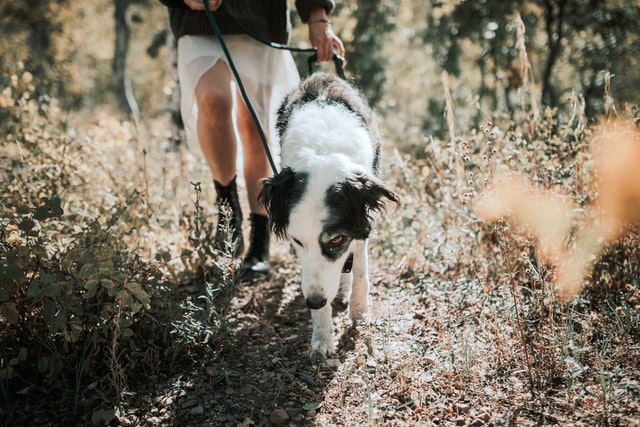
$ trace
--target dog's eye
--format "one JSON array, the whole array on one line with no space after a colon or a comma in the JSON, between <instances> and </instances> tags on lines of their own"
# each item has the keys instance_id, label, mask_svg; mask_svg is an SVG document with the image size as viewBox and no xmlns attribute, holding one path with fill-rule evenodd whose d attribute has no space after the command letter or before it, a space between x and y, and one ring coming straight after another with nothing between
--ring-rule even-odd
<instances>
[{"instance_id":1,"label":"dog's eye","mask_svg":"<svg viewBox=\"0 0 640 427\"><path fill-rule=\"evenodd\" d=\"M303 247L303 246L302 242L295 238L292 238L292 240L293 242L301 247Z\"/></svg>"},{"instance_id":2,"label":"dog's eye","mask_svg":"<svg viewBox=\"0 0 640 427\"><path fill-rule=\"evenodd\" d=\"M339 235L331 239L330 242L332 245L336 245L342 242L342 241L344 237L345 236Z\"/></svg>"}]
</instances>

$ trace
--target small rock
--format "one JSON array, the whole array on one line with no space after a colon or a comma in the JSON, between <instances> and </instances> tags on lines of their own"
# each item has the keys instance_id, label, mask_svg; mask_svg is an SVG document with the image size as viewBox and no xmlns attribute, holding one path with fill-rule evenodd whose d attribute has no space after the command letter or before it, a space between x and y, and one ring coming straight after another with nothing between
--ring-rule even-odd
<instances>
[{"instance_id":1,"label":"small rock","mask_svg":"<svg viewBox=\"0 0 640 427\"><path fill-rule=\"evenodd\" d=\"M289 414L283 409L278 408L273 411L269 417L269 421L273 424L278 426L281 425L285 425L289 422L290 418Z\"/></svg>"},{"instance_id":2,"label":"small rock","mask_svg":"<svg viewBox=\"0 0 640 427\"><path fill-rule=\"evenodd\" d=\"M466 413L469 411L470 407L470 405L465 403L458 403L457 406L458 412L461 413Z\"/></svg>"},{"instance_id":3,"label":"small rock","mask_svg":"<svg viewBox=\"0 0 640 427\"><path fill-rule=\"evenodd\" d=\"M465 425L466 421L465 417L461 416L460 416L455 419L455 423L457 426L461 426Z\"/></svg>"},{"instance_id":4,"label":"small rock","mask_svg":"<svg viewBox=\"0 0 640 427\"><path fill-rule=\"evenodd\" d=\"M474 419L469 425L471 427L480 427L485 425L485 423L482 419L478 418Z\"/></svg>"},{"instance_id":5,"label":"small rock","mask_svg":"<svg viewBox=\"0 0 640 427\"><path fill-rule=\"evenodd\" d=\"M158 417L152 417L148 418L145 424L148 426L156 426L160 424L162 420Z\"/></svg>"},{"instance_id":6,"label":"small rock","mask_svg":"<svg viewBox=\"0 0 640 427\"><path fill-rule=\"evenodd\" d=\"M136 417L132 415L128 415L130 416L121 417L119 421L121 426L125 427L134 426L136 425Z\"/></svg>"},{"instance_id":7,"label":"small rock","mask_svg":"<svg viewBox=\"0 0 640 427\"><path fill-rule=\"evenodd\" d=\"M339 367L341 363L339 359L327 359L326 361L326 365L331 368L335 368Z\"/></svg>"},{"instance_id":8,"label":"small rock","mask_svg":"<svg viewBox=\"0 0 640 427\"><path fill-rule=\"evenodd\" d=\"M490 421L491 417L489 414L489 413L484 412L484 413L479 414L477 418L485 422L485 423L489 421Z\"/></svg>"},{"instance_id":9,"label":"small rock","mask_svg":"<svg viewBox=\"0 0 640 427\"><path fill-rule=\"evenodd\" d=\"M204 412L204 408L200 405L198 405L191 409L189 413L191 414L189 415L202 415Z\"/></svg>"}]
</instances>

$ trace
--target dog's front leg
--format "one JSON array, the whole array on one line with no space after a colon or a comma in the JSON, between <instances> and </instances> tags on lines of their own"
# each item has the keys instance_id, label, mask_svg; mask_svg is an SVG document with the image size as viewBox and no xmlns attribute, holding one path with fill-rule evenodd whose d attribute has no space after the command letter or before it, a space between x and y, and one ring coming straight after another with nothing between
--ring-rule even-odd
<instances>
[{"instance_id":1,"label":"dog's front leg","mask_svg":"<svg viewBox=\"0 0 640 427\"><path fill-rule=\"evenodd\" d=\"M311 342L312 351L319 352L322 356L331 357L334 353L333 330L332 311L331 304L326 304L325 306L319 309L311 311L313 325L312 344Z\"/></svg>"},{"instance_id":2,"label":"dog's front leg","mask_svg":"<svg viewBox=\"0 0 640 427\"><path fill-rule=\"evenodd\" d=\"M363 320L368 312L369 304L369 289L368 264L368 239L354 241L355 245L353 267L353 278L352 291L350 299L350 316L353 321Z\"/></svg>"}]
</instances>

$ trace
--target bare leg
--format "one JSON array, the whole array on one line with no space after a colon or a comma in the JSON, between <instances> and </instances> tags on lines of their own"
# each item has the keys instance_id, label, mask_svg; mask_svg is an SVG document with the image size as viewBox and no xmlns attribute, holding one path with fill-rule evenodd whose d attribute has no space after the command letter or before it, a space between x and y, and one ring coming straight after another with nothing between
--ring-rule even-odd
<instances>
[{"instance_id":1,"label":"bare leg","mask_svg":"<svg viewBox=\"0 0 640 427\"><path fill-rule=\"evenodd\" d=\"M236 142L232 119L232 111L233 103L231 87L231 74L227 64L223 61L219 61L202 76L196 87L196 97L198 108L197 132L200 145L206 161L211 171L214 180L226 186L236 175L236 159L237 151Z\"/></svg>"},{"instance_id":2,"label":"bare leg","mask_svg":"<svg viewBox=\"0 0 640 427\"><path fill-rule=\"evenodd\" d=\"M242 100L238 95L238 130L242 141L244 160L244 174L251 213L266 215L266 211L264 207L258 203L258 195L262 187L262 179L269 177L272 173L265 150L254 121L248 109Z\"/></svg>"},{"instance_id":3,"label":"bare leg","mask_svg":"<svg viewBox=\"0 0 640 427\"><path fill-rule=\"evenodd\" d=\"M244 250L244 241L242 231L242 211L235 183L236 167L237 143L233 125L233 100L231 86L231 74L227 64L223 61L219 61L203 75L198 82L195 93L198 107L197 133L200 146L213 178L216 191L216 203L218 207L218 221L214 243L217 249L229 253L234 256L242 254ZM229 211L220 208L226 205Z\"/></svg>"}]
</instances>

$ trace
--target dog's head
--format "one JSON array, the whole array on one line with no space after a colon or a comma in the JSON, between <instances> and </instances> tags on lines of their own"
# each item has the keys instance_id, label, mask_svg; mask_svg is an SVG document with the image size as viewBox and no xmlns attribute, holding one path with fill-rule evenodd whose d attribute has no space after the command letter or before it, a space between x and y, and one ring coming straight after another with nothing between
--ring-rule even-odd
<instances>
[{"instance_id":1,"label":"dog's head","mask_svg":"<svg viewBox=\"0 0 640 427\"><path fill-rule=\"evenodd\" d=\"M385 200L398 201L398 196L384 185L378 178L362 173L349 174L337 180L327 178L325 173L297 172L290 168L284 168L281 172L271 178L265 180L259 198L266 208L271 220L272 231L280 238L291 240L301 263L302 273L302 292L310 308L318 309L334 299L338 291L341 272L353 241L367 239L372 229L373 213L380 211L384 206Z\"/></svg>"}]
</instances>

